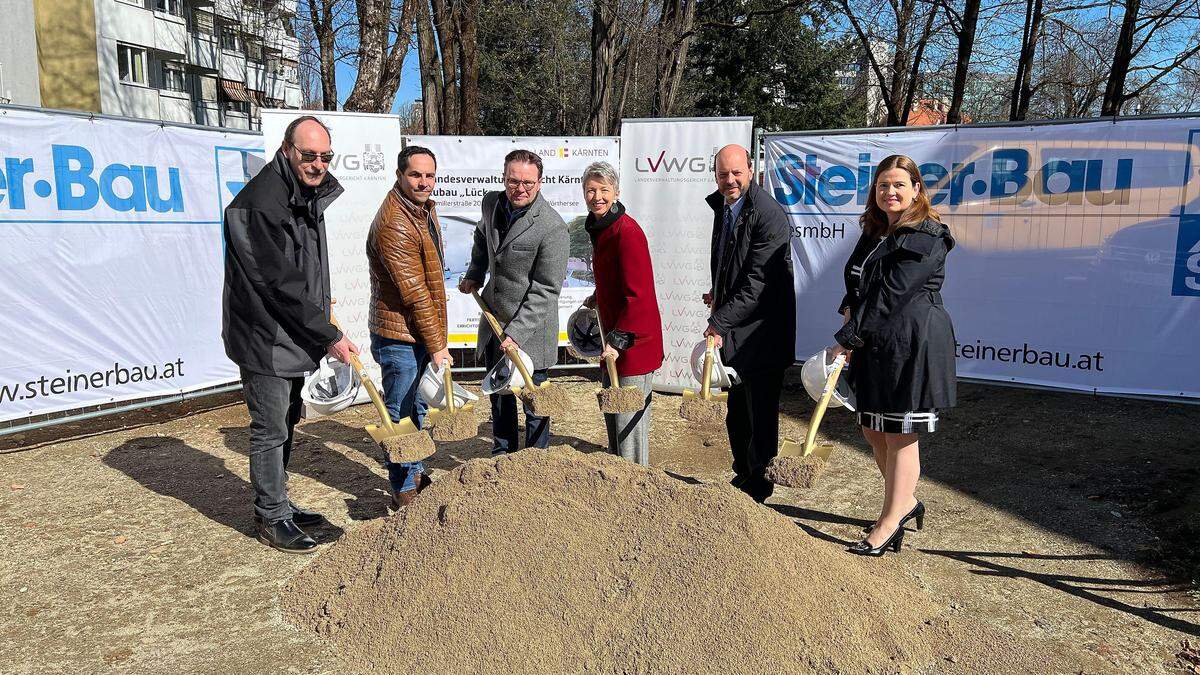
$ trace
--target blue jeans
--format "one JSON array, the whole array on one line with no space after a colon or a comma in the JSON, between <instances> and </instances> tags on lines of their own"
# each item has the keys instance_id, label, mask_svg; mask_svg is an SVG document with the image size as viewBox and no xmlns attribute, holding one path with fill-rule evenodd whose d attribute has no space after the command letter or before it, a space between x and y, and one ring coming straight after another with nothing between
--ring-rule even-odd
<instances>
[{"instance_id":1,"label":"blue jeans","mask_svg":"<svg viewBox=\"0 0 1200 675\"><path fill-rule=\"evenodd\" d=\"M418 429L422 429L427 405L418 392L418 380L430 358L423 344L403 342L372 333L370 337L372 358L381 366L383 381L384 401L392 421L397 422L408 417ZM388 470L389 480L394 493L416 489L417 479L424 471L423 462L401 463L391 463L385 455L384 463Z\"/></svg>"}]
</instances>

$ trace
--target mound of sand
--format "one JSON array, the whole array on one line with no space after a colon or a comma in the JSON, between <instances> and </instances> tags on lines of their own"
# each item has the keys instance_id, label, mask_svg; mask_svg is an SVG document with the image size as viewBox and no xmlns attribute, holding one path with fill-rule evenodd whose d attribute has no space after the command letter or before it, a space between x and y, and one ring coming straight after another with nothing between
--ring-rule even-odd
<instances>
[{"instance_id":1,"label":"mound of sand","mask_svg":"<svg viewBox=\"0 0 1200 675\"><path fill-rule=\"evenodd\" d=\"M926 668L949 649L962 654L939 608L907 580L894 559L862 560L807 534L787 518L756 504L729 485L691 485L604 454L582 454L564 446L468 462L434 483L409 508L359 527L300 573L284 592L283 605L289 620L332 641L355 669L370 672L892 672Z\"/></svg>"}]
</instances>

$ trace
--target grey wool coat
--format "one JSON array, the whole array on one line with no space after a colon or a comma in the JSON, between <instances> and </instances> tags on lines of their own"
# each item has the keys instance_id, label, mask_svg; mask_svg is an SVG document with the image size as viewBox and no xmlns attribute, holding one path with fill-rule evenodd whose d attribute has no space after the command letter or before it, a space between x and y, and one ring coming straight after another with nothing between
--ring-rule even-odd
<instances>
[{"instance_id":1,"label":"grey wool coat","mask_svg":"<svg viewBox=\"0 0 1200 675\"><path fill-rule=\"evenodd\" d=\"M465 277L483 285L480 294L507 333L531 358L535 369L549 368L557 363L559 327L558 305L570 248L567 228L562 218L540 193L524 215L515 222L502 243L494 224L495 217L502 217L497 208L502 191L492 191L483 196L482 217L475 229L471 260ZM489 342L495 338L489 324L482 317L479 325L477 355L482 358Z\"/></svg>"}]
</instances>

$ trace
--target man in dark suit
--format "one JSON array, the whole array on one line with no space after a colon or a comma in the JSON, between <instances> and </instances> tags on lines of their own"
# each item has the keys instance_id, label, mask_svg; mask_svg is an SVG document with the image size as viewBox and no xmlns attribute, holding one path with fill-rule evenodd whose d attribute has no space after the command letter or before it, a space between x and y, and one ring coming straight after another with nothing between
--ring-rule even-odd
<instances>
[{"instance_id":1,"label":"man in dark suit","mask_svg":"<svg viewBox=\"0 0 1200 675\"><path fill-rule=\"evenodd\" d=\"M514 150L506 156L504 166L504 191L489 192L482 199L482 217L475 230L470 265L458 287L462 293L478 291L503 328L505 336L502 342L485 321L480 320L477 352L489 369L502 358L506 348L514 345L528 354L533 363L532 381L538 385L546 380L549 368L557 364L559 327L558 305L569 253L569 236L563 219L540 193L543 166L540 156L525 150ZM494 455L518 451L518 422L515 396L495 394L491 398ZM535 415L526 407L525 447L547 448L550 435L550 418Z\"/></svg>"},{"instance_id":2,"label":"man in dark suit","mask_svg":"<svg viewBox=\"0 0 1200 675\"><path fill-rule=\"evenodd\" d=\"M714 211L711 261L712 289L703 298L712 311L704 335L714 337L724 363L735 370L741 380L729 390L726 424L733 454L734 485L761 503L772 494L773 484L765 478L765 468L778 451L778 413L784 370L793 363L795 346L795 301L788 219L781 206L751 178L750 153L740 145L728 145L716 155L715 176L718 190L705 199Z\"/></svg>"}]
</instances>

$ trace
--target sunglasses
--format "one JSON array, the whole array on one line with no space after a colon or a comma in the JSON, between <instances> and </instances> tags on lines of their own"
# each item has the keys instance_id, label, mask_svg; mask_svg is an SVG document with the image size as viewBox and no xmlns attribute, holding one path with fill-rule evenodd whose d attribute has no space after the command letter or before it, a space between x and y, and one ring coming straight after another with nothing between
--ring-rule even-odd
<instances>
[{"instance_id":1,"label":"sunglasses","mask_svg":"<svg viewBox=\"0 0 1200 675\"><path fill-rule=\"evenodd\" d=\"M309 163L314 162L317 158L321 159L323 163L328 164L332 161L334 154L332 151L324 153L318 153L297 149L298 152L303 163Z\"/></svg>"}]
</instances>

